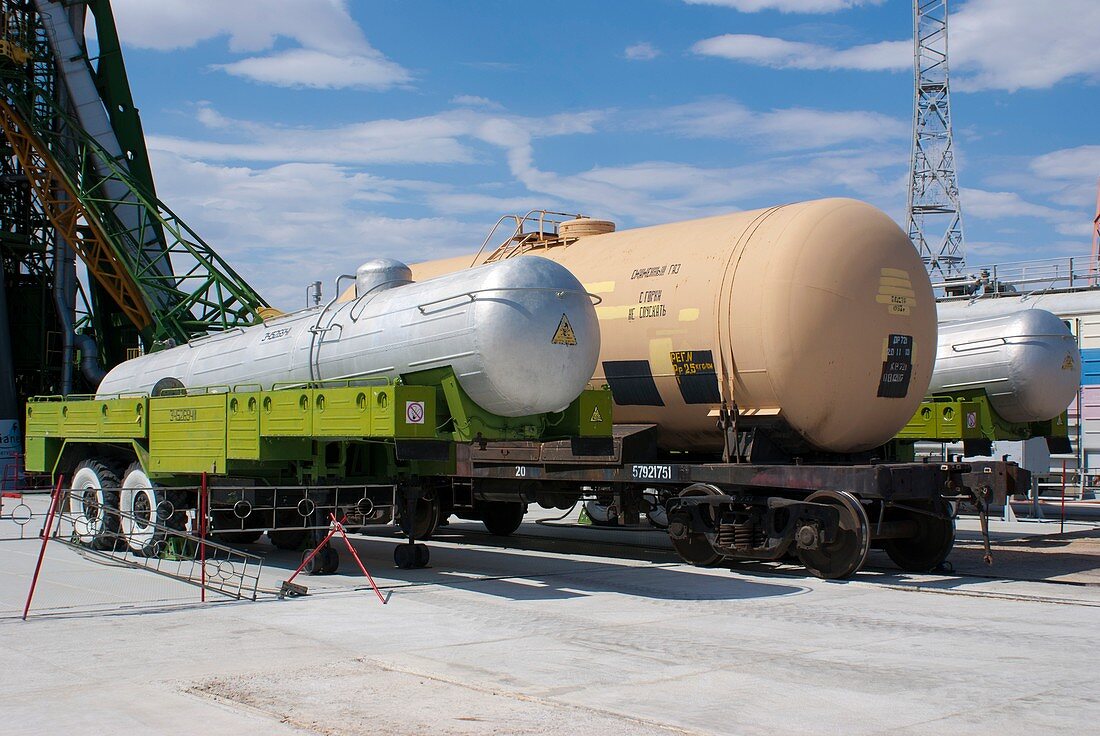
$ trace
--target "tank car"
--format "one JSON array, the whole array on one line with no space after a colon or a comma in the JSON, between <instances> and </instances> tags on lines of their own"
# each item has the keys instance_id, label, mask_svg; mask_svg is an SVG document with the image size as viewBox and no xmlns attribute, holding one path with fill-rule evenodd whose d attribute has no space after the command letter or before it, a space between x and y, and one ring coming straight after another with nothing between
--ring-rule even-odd
<instances>
[{"instance_id":1,"label":"tank car","mask_svg":"<svg viewBox=\"0 0 1100 736\"><path fill-rule=\"evenodd\" d=\"M913 415L928 387L936 354L936 310L930 281L910 240L887 215L868 204L849 199L827 199L612 233L598 221L580 220L564 223L556 237L529 251L562 263L604 301L597 309L604 339L594 379L611 386L618 423L657 423L661 447L713 453L723 448L724 434L717 425L725 410L735 411L739 425L767 428L773 442L800 456L809 449L831 453L857 453L885 444ZM418 279L469 267L468 257L414 265Z\"/></svg>"},{"instance_id":2,"label":"tank car","mask_svg":"<svg viewBox=\"0 0 1100 736\"><path fill-rule=\"evenodd\" d=\"M929 390L933 394L953 394L966 391L983 391L1000 417L1007 421L1023 423L1049 420L1061 414L1077 394L1081 376L1081 362L1075 339L1067 325L1057 316L1042 309L1028 309L1012 314L944 324L939 327L938 355Z\"/></svg>"},{"instance_id":3,"label":"tank car","mask_svg":"<svg viewBox=\"0 0 1100 736\"><path fill-rule=\"evenodd\" d=\"M591 299L574 275L558 263L537 257L503 261L414 283L408 266L395 261L379 260L366 263L356 272L354 300L312 308L266 321L262 325L229 331L126 361L108 372L98 388L98 398L128 393L157 395L172 390L249 385L269 390L272 386L375 379L391 381L403 375L446 367L452 368L462 389L480 408L499 416L516 417L565 409L585 386L595 370L600 341L599 326Z\"/></svg>"}]
</instances>

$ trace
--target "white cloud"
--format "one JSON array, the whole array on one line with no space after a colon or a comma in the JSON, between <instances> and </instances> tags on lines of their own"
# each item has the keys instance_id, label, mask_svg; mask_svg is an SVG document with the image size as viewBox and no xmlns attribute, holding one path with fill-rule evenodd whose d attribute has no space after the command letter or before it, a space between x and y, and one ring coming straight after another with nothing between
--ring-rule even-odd
<instances>
[{"instance_id":1,"label":"white cloud","mask_svg":"<svg viewBox=\"0 0 1100 736\"><path fill-rule=\"evenodd\" d=\"M861 5L879 5L885 0L684 0L687 4L720 6L727 7L746 13L751 13L767 10L775 10L785 13L829 13Z\"/></svg>"},{"instance_id":2,"label":"white cloud","mask_svg":"<svg viewBox=\"0 0 1100 736\"><path fill-rule=\"evenodd\" d=\"M528 147L534 138L590 133L604 113L593 111L555 115L544 118L528 118L463 109L443 112L436 115L402 120L377 120L329 128L286 127L226 118L204 105L199 111L199 119L220 133L237 136L241 140L223 141L199 140L168 136L148 136L149 147L189 157L212 160L280 162L291 161L353 165L409 163L426 164L471 163L476 160L476 150L468 144L479 142L512 150Z\"/></svg>"},{"instance_id":3,"label":"white cloud","mask_svg":"<svg viewBox=\"0 0 1100 736\"><path fill-rule=\"evenodd\" d=\"M967 214L986 219L999 219L1017 217L1037 217L1050 220L1056 220L1065 216L1065 212L1054 208L1026 201L1016 192L994 192L976 189L964 188L960 195Z\"/></svg>"},{"instance_id":4,"label":"white cloud","mask_svg":"<svg viewBox=\"0 0 1100 736\"><path fill-rule=\"evenodd\" d=\"M334 277L352 271L370 257L387 256L411 262L469 252L483 239L487 227L480 223L472 225L449 217L404 217L379 214L378 205L418 197L442 187L433 183L384 179L329 164L286 164L263 169L196 162L154 149L150 152L158 175L159 194L243 275L275 306L286 310L303 307L305 285L318 279L323 282L327 295L332 295Z\"/></svg>"},{"instance_id":5,"label":"white cloud","mask_svg":"<svg viewBox=\"0 0 1100 736\"><path fill-rule=\"evenodd\" d=\"M904 167L904 157L896 150L862 147L858 150L769 158L734 167L704 167L664 161L643 162L617 167L597 167L574 174L561 174L542 170L533 165L513 169L512 174L530 191L546 194L563 202L565 209L583 209L586 213L609 217L634 224L650 224L705 216L748 207L767 206L778 196L788 200L809 199L847 192L887 208L904 196L904 178L896 175L895 170Z\"/></svg>"},{"instance_id":6,"label":"white cloud","mask_svg":"<svg viewBox=\"0 0 1100 736\"><path fill-rule=\"evenodd\" d=\"M472 107L482 107L497 110L503 109L503 105L490 99L484 97L471 95L456 95L449 100L453 105Z\"/></svg>"},{"instance_id":7,"label":"white cloud","mask_svg":"<svg viewBox=\"0 0 1100 736\"><path fill-rule=\"evenodd\" d=\"M1047 179L1064 180L1086 180L1093 183L1100 172L1100 145L1086 145L1068 149L1063 149L1039 156L1032 160L1030 168L1036 175Z\"/></svg>"},{"instance_id":8,"label":"white cloud","mask_svg":"<svg viewBox=\"0 0 1100 736\"><path fill-rule=\"evenodd\" d=\"M1072 240L1056 240L1033 242L1023 246L1016 242L996 240L992 241L967 240L966 247L967 272L976 272L981 266L1010 263L1016 261L1025 261L1072 256L1080 256L1084 253L1081 244Z\"/></svg>"},{"instance_id":9,"label":"white cloud","mask_svg":"<svg viewBox=\"0 0 1100 736\"><path fill-rule=\"evenodd\" d=\"M228 119L206 106L198 112L214 137L240 136L236 142L154 138L149 141L161 195L240 271L256 279L259 290L279 307L296 307L302 304L304 285L316 279L329 284L334 274L347 272L372 255L385 255L411 261L475 251L499 214L526 212L539 207L612 217L627 226L679 220L770 204L776 199L800 199L849 193L885 207L904 199L904 150L864 144L856 149L774 157L739 166L709 167L653 160L624 166L596 166L579 172L559 172L538 165L534 144L542 137L591 133L607 116L599 111L530 118L460 109L413 120L374 121L329 129L288 128ZM389 179L355 169L378 161L411 159L423 163L503 162L506 171L463 186L418 180ZM232 160L260 162L266 165L227 165Z\"/></svg>"},{"instance_id":10,"label":"white cloud","mask_svg":"<svg viewBox=\"0 0 1100 736\"><path fill-rule=\"evenodd\" d=\"M407 83L412 76L403 67L387 59L369 44L361 29L349 13L345 0L159 0L115 0L112 6L122 41L127 45L164 51L186 48L214 38L227 37L230 51L237 53L253 53L271 50L280 38L295 42L300 47L215 66L229 73L274 85L328 88L345 87L380 90Z\"/></svg>"},{"instance_id":11,"label":"white cloud","mask_svg":"<svg viewBox=\"0 0 1100 736\"><path fill-rule=\"evenodd\" d=\"M251 57L227 64L213 66L230 74L277 86L323 88L350 88L382 90L410 81L410 76L404 69L375 52L369 55L352 55L338 56L321 51L306 49L293 49L284 52L258 57Z\"/></svg>"},{"instance_id":12,"label":"white cloud","mask_svg":"<svg viewBox=\"0 0 1100 736\"><path fill-rule=\"evenodd\" d=\"M1047 88L1067 78L1082 75L1094 79L1100 76L1100 4L1093 0L1049 0L1040 4L1029 0L971 0L949 16L950 62L956 89L967 91L997 89L1010 91ZM842 49L757 35L728 34L701 40L692 47L695 53L781 68L816 69L847 69L871 71L900 71L912 68L912 40L886 41Z\"/></svg>"},{"instance_id":13,"label":"white cloud","mask_svg":"<svg viewBox=\"0 0 1100 736\"><path fill-rule=\"evenodd\" d=\"M816 44L791 41L778 38L746 34L727 34L698 41L691 49L698 54L754 63L759 65L780 68L813 69L853 69L866 71L907 69L912 67L912 43L908 41L883 42L839 50Z\"/></svg>"},{"instance_id":14,"label":"white cloud","mask_svg":"<svg viewBox=\"0 0 1100 736\"><path fill-rule=\"evenodd\" d=\"M668 130L688 137L746 139L763 140L771 149L788 150L823 148L850 141L880 141L908 137L909 123L880 113L865 111L828 111L803 108L789 108L764 112L754 111L733 100L713 99L676 106L642 116L646 121L646 127Z\"/></svg>"},{"instance_id":15,"label":"white cloud","mask_svg":"<svg viewBox=\"0 0 1100 736\"><path fill-rule=\"evenodd\" d=\"M640 42L627 47L624 52L624 57L629 60L640 61L648 61L657 58L662 52L650 43L646 42Z\"/></svg>"},{"instance_id":16,"label":"white cloud","mask_svg":"<svg viewBox=\"0 0 1100 736\"><path fill-rule=\"evenodd\" d=\"M1079 235L1087 233L1086 223L1078 212L1060 209L1028 201L1015 192L995 192L966 188L960 193L964 216L996 221L1025 217L1030 218L1037 218L1053 225L1058 233L1064 235Z\"/></svg>"}]
</instances>

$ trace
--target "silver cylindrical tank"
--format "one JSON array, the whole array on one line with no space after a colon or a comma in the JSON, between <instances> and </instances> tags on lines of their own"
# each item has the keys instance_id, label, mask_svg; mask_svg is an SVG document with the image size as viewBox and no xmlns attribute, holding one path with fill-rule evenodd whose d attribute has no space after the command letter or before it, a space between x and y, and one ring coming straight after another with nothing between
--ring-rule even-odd
<instances>
[{"instance_id":1,"label":"silver cylindrical tank","mask_svg":"<svg viewBox=\"0 0 1100 736\"><path fill-rule=\"evenodd\" d=\"M929 393L946 393L979 389L985 391L993 407L1004 419L1014 422L1044 421L1055 417L1065 410L1077 393L1081 374L1080 354L1070 329L1059 317L1045 310L1027 309L1013 314L940 326L937 356Z\"/></svg>"},{"instance_id":2,"label":"silver cylindrical tank","mask_svg":"<svg viewBox=\"0 0 1100 736\"><path fill-rule=\"evenodd\" d=\"M506 417L562 410L582 391L593 374L600 348L599 325L591 299L577 279L564 266L536 256L491 264L432 279L365 293L352 301L307 310L127 361L110 371L99 387L99 397L121 393L151 393L158 382L187 387L258 385L266 389L278 383L374 378L392 379L420 371L450 366L469 397L485 410Z\"/></svg>"}]
</instances>

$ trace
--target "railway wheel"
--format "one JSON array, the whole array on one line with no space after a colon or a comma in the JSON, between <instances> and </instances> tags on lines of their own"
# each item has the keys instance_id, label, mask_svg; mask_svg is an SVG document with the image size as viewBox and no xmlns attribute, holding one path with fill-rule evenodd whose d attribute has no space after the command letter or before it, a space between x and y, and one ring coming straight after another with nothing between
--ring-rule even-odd
<instances>
[{"instance_id":1,"label":"railway wheel","mask_svg":"<svg viewBox=\"0 0 1100 736\"><path fill-rule=\"evenodd\" d=\"M955 537L955 522L948 502L940 498L935 498L923 504L913 503L911 509L894 506L887 508L884 516L886 521L911 521L917 526L917 532L913 537L883 540L882 545L890 559L903 570L909 572L930 572L946 560L952 549Z\"/></svg>"},{"instance_id":2,"label":"railway wheel","mask_svg":"<svg viewBox=\"0 0 1100 736\"><path fill-rule=\"evenodd\" d=\"M118 512L120 495L118 475L101 462L89 459L81 462L74 471L69 492L69 511L74 520L74 531L81 543L101 550L114 549L119 539L120 523Z\"/></svg>"},{"instance_id":3,"label":"railway wheel","mask_svg":"<svg viewBox=\"0 0 1100 736\"><path fill-rule=\"evenodd\" d=\"M683 521L673 518L668 527L669 536L675 550L684 561L696 566L706 567L715 565L723 559L723 555L716 551L704 533L692 531ZM698 483L687 487L678 495L682 498L715 495L723 495L719 489L711 485ZM712 528L717 528L715 507L708 506L701 512Z\"/></svg>"},{"instance_id":4,"label":"railway wheel","mask_svg":"<svg viewBox=\"0 0 1100 736\"><path fill-rule=\"evenodd\" d=\"M840 515L839 527L834 542L814 548L799 548L797 554L803 565L816 576L825 579L844 579L858 571L866 561L870 548L870 524L865 510L856 497L849 492L825 490L815 492L807 498L807 502L835 505Z\"/></svg>"},{"instance_id":5,"label":"railway wheel","mask_svg":"<svg viewBox=\"0 0 1100 736\"><path fill-rule=\"evenodd\" d=\"M490 534L498 536L508 536L515 532L519 527L527 510L527 504L520 502L504 502L483 502L479 504L482 522Z\"/></svg>"},{"instance_id":6,"label":"railway wheel","mask_svg":"<svg viewBox=\"0 0 1100 736\"><path fill-rule=\"evenodd\" d=\"M158 556L164 549L169 530L173 529L182 530L186 522L186 513L175 505L182 499L153 483L139 463L135 462L128 467L124 475L120 494L121 532L132 552L149 557Z\"/></svg>"}]
</instances>

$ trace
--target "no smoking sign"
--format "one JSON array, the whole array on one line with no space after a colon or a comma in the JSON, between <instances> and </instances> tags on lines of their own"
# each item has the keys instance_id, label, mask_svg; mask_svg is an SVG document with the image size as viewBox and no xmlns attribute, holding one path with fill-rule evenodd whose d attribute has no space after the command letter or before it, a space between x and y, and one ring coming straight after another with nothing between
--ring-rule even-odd
<instances>
[{"instance_id":1,"label":"no smoking sign","mask_svg":"<svg viewBox=\"0 0 1100 736\"><path fill-rule=\"evenodd\" d=\"M421 425L425 423L425 402L421 401L406 401L406 424Z\"/></svg>"}]
</instances>

